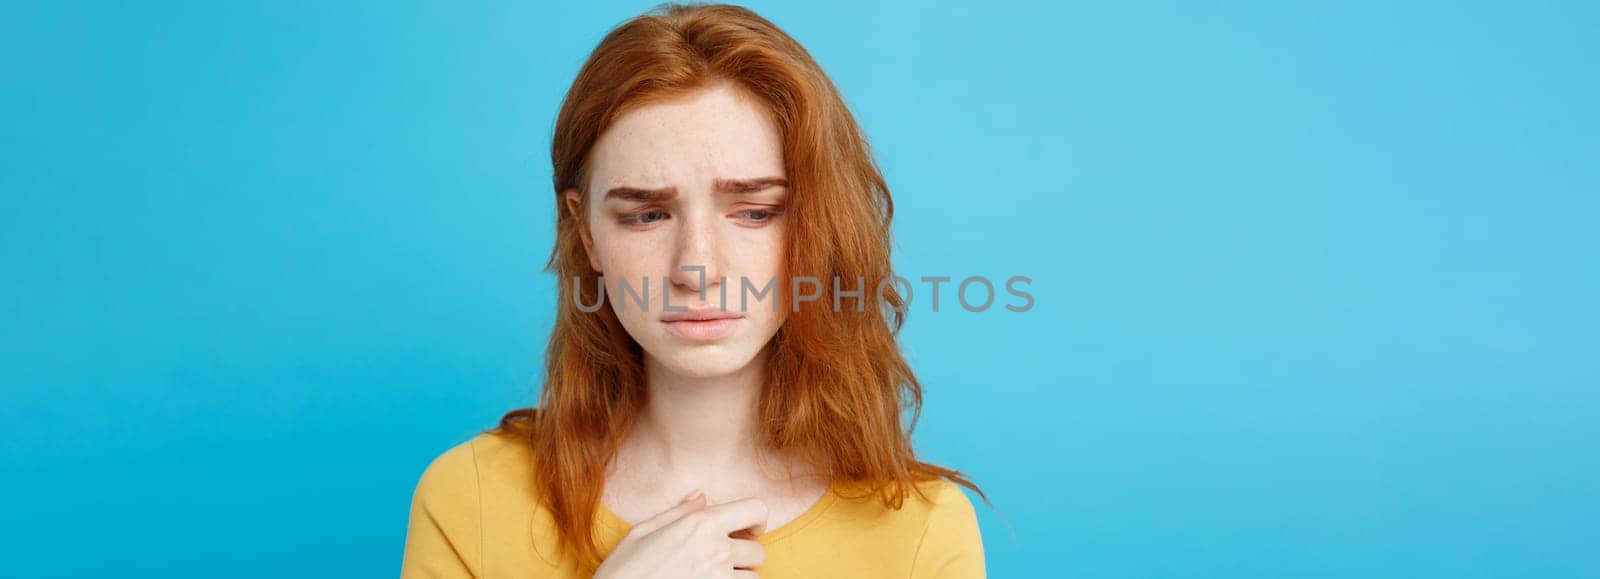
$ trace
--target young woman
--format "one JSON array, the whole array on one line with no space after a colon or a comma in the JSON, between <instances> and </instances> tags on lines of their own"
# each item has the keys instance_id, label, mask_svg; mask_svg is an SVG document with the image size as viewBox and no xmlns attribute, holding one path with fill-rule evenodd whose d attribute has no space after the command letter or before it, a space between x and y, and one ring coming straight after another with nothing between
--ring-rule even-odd
<instances>
[{"instance_id":1,"label":"young woman","mask_svg":"<svg viewBox=\"0 0 1600 579\"><path fill-rule=\"evenodd\" d=\"M547 352L548 371L538 408L513 410L496 427L442 454L425 470L415 492L401 575L408 577L798 578L873 577L954 578L984 577L984 554L973 506L957 484L979 490L959 472L917 460L910 442L922 392L895 341L905 303L894 287L889 256L892 201L863 135L828 78L800 45L768 21L740 7L669 5L620 25L600 43L578 75L560 111L552 144L558 238L548 267L561 277L559 313Z\"/></svg>"}]
</instances>

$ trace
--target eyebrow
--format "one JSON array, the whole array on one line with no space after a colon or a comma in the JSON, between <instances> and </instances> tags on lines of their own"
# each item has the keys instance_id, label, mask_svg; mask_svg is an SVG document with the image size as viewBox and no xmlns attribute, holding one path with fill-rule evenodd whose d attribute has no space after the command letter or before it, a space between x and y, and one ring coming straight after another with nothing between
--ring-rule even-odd
<instances>
[{"instance_id":1,"label":"eyebrow","mask_svg":"<svg viewBox=\"0 0 1600 579\"><path fill-rule=\"evenodd\" d=\"M774 187L782 187L786 188L790 185L784 177L764 177L751 179L719 179L714 182L714 190L719 193L730 194L746 194L758 192Z\"/></svg>"},{"instance_id":2,"label":"eyebrow","mask_svg":"<svg viewBox=\"0 0 1600 579\"><path fill-rule=\"evenodd\" d=\"M782 187L786 188L790 185L785 177L762 177L749 179L716 179L713 189L718 193L739 195L755 193L774 187ZM639 202L658 202L670 200L676 197L678 193L676 187L668 187L656 189L649 189L626 186L621 186L608 189L603 198Z\"/></svg>"}]
</instances>

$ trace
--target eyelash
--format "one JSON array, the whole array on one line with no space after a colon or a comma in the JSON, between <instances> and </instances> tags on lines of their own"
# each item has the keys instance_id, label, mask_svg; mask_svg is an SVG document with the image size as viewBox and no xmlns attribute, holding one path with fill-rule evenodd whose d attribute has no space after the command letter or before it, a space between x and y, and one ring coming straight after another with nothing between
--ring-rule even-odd
<instances>
[{"instance_id":1,"label":"eyelash","mask_svg":"<svg viewBox=\"0 0 1600 579\"><path fill-rule=\"evenodd\" d=\"M652 209L622 216L619 220L620 224L633 226L646 226L651 225L665 218L665 211L657 209ZM781 210L774 208L760 208L756 209L746 209L735 212L735 215L754 215L758 214L762 217L747 217L752 223L761 224L768 223L781 214ZM644 218L657 214L662 215L662 219L648 220Z\"/></svg>"},{"instance_id":2,"label":"eyelash","mask_svg":"<svg viewBox=\"0 0 1600 579\"><path fill-rule=\"evenodd\" d=\"M763 214L764 217L757 219L752 219L753 222L758 223L765 223L770 221L779 215L779 210L772 208L765 208L763 209L748 209L739 211L735 214L752 214L756 213Z\"/></svg>"},{"instance_id":3,"label":"eyelash","mask_svg":"<svg viewBox=\"0 0 1600 579\"><path fill-rule=\"evenodd\" d=\"M618 221L625 225L650 225L656 221L646 222L642 220L645 216L657 214L665 214L665 212L660 210L653 209L622 216Z\"/></svg>"}]
</instances>

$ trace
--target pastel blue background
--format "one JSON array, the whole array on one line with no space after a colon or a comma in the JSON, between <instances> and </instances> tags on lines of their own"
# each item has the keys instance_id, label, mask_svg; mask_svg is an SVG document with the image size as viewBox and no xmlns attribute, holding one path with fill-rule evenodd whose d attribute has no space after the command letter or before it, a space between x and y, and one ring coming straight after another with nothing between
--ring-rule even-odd
<instances>
[{"instance_id":1,"label":"pastel blue background","mask_svg":"<svg viewBox=\"0 0 1600 579\"><path fill-rule=\"evenodd\" d=\"M755 6L805 44L833 77L867 130L897 198L898 267L908 275L1030 275L1037 308L1024 314L914 308L903 340L928 393L916 440L925 458L970 472L996 502L979 510L993 577L1600 577L1600 503L1596 195L1600 190L1600 14L1584 3L1114 2L941 7L856 1ZM0 7L0 417L4 468L1 534L7 576L395 576L415 477L433 456L533 399L553 307L553 278L539 271L551 242L548 140L559 101L582 60L609 27L649 7L646 3L7 3Z\"/></svg>"}]
</instances>

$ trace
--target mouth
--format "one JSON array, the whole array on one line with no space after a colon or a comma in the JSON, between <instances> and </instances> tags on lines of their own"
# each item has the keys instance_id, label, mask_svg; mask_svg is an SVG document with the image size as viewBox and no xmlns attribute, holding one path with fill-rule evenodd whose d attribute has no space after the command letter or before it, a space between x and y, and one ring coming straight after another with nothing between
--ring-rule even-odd
<instances>
[{"instance_id":1,"label":"mouth","mask_svg":"<svg viewBox=\"0 0 1600 579\"><path fill-rule=\"evenodd\" d=\"M686 312L672 312L663 317L662 321L666 326L668 332L680 338L695 341L713 341L727 336L732 333L744 316L736 312L724 312L713 309L705 310L694 309Z\"/></svg>"}]
</instances>

